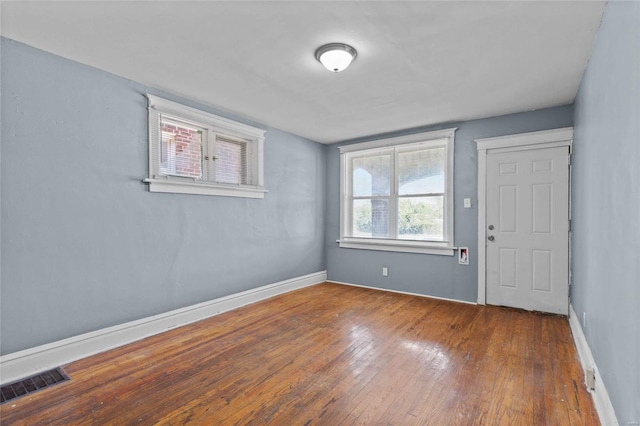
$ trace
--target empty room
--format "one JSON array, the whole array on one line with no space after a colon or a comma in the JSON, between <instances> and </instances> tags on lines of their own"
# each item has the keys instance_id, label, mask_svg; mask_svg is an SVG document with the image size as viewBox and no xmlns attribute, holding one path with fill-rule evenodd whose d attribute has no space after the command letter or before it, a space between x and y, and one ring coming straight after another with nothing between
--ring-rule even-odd
<instances>
[{"instance_id":1,"label":"empty room","mask_svg":"<svg viewBox=\"0 0 640 426\"><path fill-rule=\"evenodd\" d=\"M640 425L640 1L0 1L0 425L136 424L273 425Z\"/></svg>"}]
</instances>

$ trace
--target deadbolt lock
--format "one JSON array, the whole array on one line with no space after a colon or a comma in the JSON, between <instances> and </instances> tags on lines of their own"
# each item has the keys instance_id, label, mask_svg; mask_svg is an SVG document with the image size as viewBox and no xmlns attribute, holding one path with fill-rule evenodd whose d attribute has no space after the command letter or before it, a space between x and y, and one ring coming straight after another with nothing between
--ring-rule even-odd
<instances>
[{"instance_id":1,"label":"deadbolt lock","mask_svg":"<svg viewBox=\"0 0 640 426\"><path fill-rule=\"evenodd\" d=\"M489 230L493 230L494 228L494 226L493 225L489 225L488 228Z\"/></svg>"}]
</instances>

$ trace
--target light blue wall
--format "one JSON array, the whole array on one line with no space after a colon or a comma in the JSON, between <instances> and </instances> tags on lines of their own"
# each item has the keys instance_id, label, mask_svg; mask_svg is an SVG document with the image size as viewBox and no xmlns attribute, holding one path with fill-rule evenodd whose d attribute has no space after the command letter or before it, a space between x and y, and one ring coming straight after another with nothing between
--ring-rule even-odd
<instances>
[{"instance_id":1,"label":"light blue wall","mask_svg":"<svg viewBox=\"0 0 640 426\"><path fill-rule=\"evenodd\" d=\"M148 92L194 106L189 102L113 75L3 38L1 47L2 135L1 191L2 195L1 354L5 354L286 279L324 270L325 164L325 146L269 127L265 143L265 184L269 192L264 200L203 196L149 193L141 181L147 173L146 100L143 95ZM238 119L230 115L204 107L207 111Z\"/></svg>"},{"instance_id":2,"label":"light blue wall","mask_svg":"<svg viewBox=\"0 0 640 426\"><path fill-rule=\"evenodd\" d=\"M470 247L470 264L466 266L457 264L457 256L426 255L339 248L336 241L339 237L340 208L339 203L339 144L330 147L327 156L327 231L326 244L328 279L337 281L473 302L477 301L477 157L475 139L542 130L572 126L572 105L536 111L478 120L429 127L379 136L386 137L452 127L458 127L455 138L454 195L454 220L455 245ZM463 198L472 198L472 209L463 208ZM383 277L381 269L385 266L389 268L389 277ZM372 137L348 142L354 143L377 138Z\"/></svg>"},{"instance_id":3,"label":"light blue wall","mask_svg":"<svg viewBox=\"0 0 640 426\"><path fill-rule=\"evenodd\" d=\"M589 64L583 78L575 104L575 126L573 164L573 193L572 197L573 229L572 303L582 324L584 312L587 320L583 325L585 334L621 425L640 423L640 2L623 2L613 1L607 5Z\"/></svg>"}]
</instances>

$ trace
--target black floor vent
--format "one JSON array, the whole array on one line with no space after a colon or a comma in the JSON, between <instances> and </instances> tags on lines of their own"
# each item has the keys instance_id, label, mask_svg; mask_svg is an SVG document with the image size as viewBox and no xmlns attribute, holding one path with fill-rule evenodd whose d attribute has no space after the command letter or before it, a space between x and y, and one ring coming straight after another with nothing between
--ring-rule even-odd
<instances>
[{"instance_id":1,"label":"black floor vent","mask_svg":"<svg viewBox=\"0 0 640 426\"><path fill-rule=\"evenodd\" d=\"M61 368L56 368L56 369L40 373L28 378L9 384L2 386L0 390L0 405L14 399L37 391L64 381L70 380Z\"/></svg>"}]
</instances>

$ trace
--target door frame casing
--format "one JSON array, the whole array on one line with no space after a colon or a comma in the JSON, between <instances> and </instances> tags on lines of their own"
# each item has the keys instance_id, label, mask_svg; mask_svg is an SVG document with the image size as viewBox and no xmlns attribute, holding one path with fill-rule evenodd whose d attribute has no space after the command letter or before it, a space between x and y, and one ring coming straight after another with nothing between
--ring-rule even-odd
<instances>
[{"instance_id":1,"label":"door frame casing","mask_svg":"<svg viewBox=\"0 0 640 426\"><path fill-rule=\"evenodd\" d=\"M486 169L487 155L494 153L568 146L570 154L573 137L573 127L565 127L556 129L518 134L489 138L475 139L478 156L478 280L478 293L477 304L486 305L486 194Z\"/></svg>"}]
</instances>

